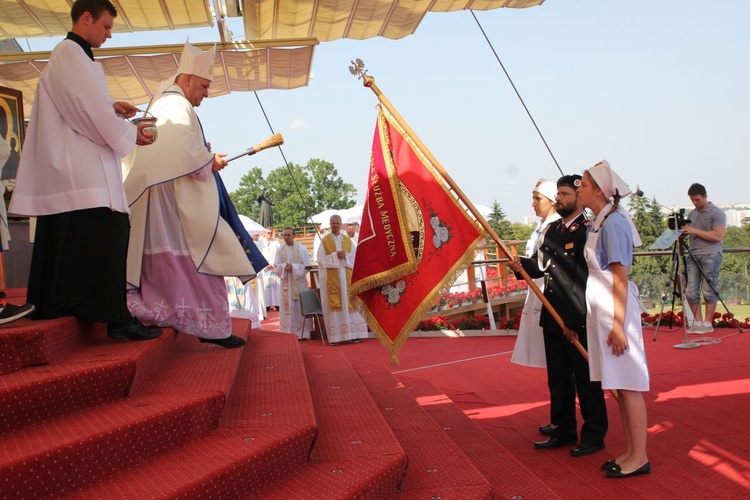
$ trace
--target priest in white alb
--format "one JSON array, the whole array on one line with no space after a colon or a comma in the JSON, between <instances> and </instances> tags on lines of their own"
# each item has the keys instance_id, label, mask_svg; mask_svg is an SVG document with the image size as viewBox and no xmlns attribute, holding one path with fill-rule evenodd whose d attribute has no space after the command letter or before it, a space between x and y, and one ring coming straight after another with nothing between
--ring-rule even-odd
<instances>
[{"instance_id":1,"label":"priest in white alb","mask_svg":"<svg viewBox=\"0 0 750 500\"><path fill-rule=\"evenodd\" d=\"M153 135L145 133L146 124L135 125L124 119L135 115L137 108L130 103L116 102L111 98L102 65L94 60L93 49L98 48L110 38L117 14L116 8L109 0L87 1L78 0L71 5L72 29L52 52L39 77L26 140L17 175L9 212L16 215L37 217L27 296L37 318L46 320L73 315L80 320L107 323L107 336L112 339L149 340L160 336L161 330L147 328L135 320L127 310L125 291L125 262L129 228L128 205L123 188L120 162L137 144L144 146L154 142ZM2 2L4 16L9 2ZM54 12L55 17L62 20L62 12Z\"/></svg>"},{"instance_id":2,"label":"priest in white alb","mask_svg":"<svg viewBox=\"0 0 750 500\"><path fill-rule=\"evenodd\" d=\"M267 226L265 235L261 235L264 245L262 253L270 265L263 270L264 294L264 301L267 311L274 307L279 311L280 303L280 286L273 267L276 258L276 254L280 246L275 229Z\"/></svg>"},{"instance_id":3,"label":"priest in white alb","mask_svg":"<svg viewBox=\"0 0 750 500\"><path fill-rule=\"evenodd\" d=\"M356 252L356 244L345 234L341 230L341 216L333 215L330 219L330 226L331 232L323 238L317 253L317 263L319 267L320 287L321 300L328 337L331 345L337 345L342 342L360 342L362 338L367 337L367 324L349 301L348 295Z\"/></svg>"},{"instance_id":4,"label":"priest in white alb","mask_svg":"<svg viewBox=\"0 0 750 500\"><path fill-rule=\"evenodd\" d=\"M123 162L125 189L131 209L131 231L128 258L128 284L135 290L128 295L128 308L139 319L162 326L170 326L179 331L199 337L201 342L216 344L226 348L241 347L246 340L233 335L224 276L235 276L245 283L256 274L234 230L223 217L218 181L213 174L228 165L224 155L211 152L194 108L206 97L213 78L215 47L205 53L186 42L177 73L160 85L148 110L157 118L158 141L148 148L138 148Z\"/></svg>"},{"instance_id":5,"label":"priest in white alb","mask_svg":"<svg viewBox=\"0 0 750 500\"><path fill-rule=\"evenodd\" d=\"M279 332L295 334L300 341L310 339L311 321L305 323L301 308L300 292L309 289L306 276L311 266L307 248L295 240L294 229L286 226L283 231L283 243L276 252L274 263L274 272L278 276L281 291L279 321Z\"/></svg>"}]
</instances>

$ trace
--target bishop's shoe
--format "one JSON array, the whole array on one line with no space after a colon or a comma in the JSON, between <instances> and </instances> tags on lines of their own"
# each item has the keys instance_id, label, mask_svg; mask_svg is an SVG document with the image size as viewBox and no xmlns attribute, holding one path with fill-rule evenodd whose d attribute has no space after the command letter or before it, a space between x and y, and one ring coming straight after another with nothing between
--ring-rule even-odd
<instances>
[{"instance_id":1,"label":"bishop's shoe","mask_svg":"<svg viewBox=\"0 0 750 500\"><path fill-rule=\"evenodd\" d=\"M199 338L200 343L210 343L218 345L224 348L237 348L246 345L245 339L238 337L234 335L230 335L229 337L225 338Z\"/></svg>"},{"instance_id":2,"label":"bishop's shoe","mask_svg":"<svg viewBox=\"0 0 750 500\"><path fill-rule=\"evenodd\" d=\"M132 317L127 323L121 324L108 324L107 329L107 335L109 339L124 340L132 340L137 341L154 339L158 337L162 334L162 329L153 327L149 328L144 325L136 318Z\"/></svg>"}]
</instances>

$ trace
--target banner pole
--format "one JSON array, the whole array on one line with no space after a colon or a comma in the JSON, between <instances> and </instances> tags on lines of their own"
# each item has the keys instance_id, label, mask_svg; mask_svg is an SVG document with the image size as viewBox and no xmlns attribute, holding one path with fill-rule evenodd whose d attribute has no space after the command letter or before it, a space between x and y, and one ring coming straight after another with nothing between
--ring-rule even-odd
<instances>
[{"instance_id":1,"label":"banner pole","mask_svg":"<svg viewBox=\"0 0 750 500\"><path fill-rule=\"evenodd\" d=\"M370 88L381 102L410 138L427 158L451 189L465 205L482 227L490 236L509 261L514 261L516 258L499 237L493 229L428 149L426 147L376 85L373 77L362 73L363 86ZM561 328L565 327L563 320L526 271L522 268L520 274L554 319ZM586 361L588 361L588 354L579 341L575 338L573 344Z\"/></svg>"}]
</instances>

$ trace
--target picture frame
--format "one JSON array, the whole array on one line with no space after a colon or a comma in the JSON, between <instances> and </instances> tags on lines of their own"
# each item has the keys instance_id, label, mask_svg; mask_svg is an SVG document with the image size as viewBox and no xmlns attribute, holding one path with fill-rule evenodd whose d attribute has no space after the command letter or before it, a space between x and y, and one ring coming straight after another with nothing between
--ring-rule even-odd
<instances>
[{"instance_id":1,"label":"picture frame","mask_svg":"<svg viewBox=\"0 0 750 500\"><path fill-rule=\"evenodd\" d=\"M0 167L0 179L4 187L4 196L6 200L6 206L14 187L16 175L22 152L25 131L22 92L14 89L0 86L0 138L6 142L10 149L10 155Z\"/></svg>"}]
</instances>

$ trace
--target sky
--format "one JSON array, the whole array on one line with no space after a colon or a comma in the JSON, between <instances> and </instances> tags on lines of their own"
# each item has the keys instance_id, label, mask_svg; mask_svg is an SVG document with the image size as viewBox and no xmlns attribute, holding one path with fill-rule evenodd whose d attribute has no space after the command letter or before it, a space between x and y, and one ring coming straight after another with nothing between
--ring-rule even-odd
<instances>
[{"instance_id":1,"label":"sky","mask_svg":"<svg viewBox=\"0 0 750 500\"><path fill-rule=\"evenodd\" d=\"M750 154L750 0L547 0L542 6L526 9L500 9L474 12L565 174L578 173L605 158L627 183L664 205L688 207L687 189L693 181L706 185L709 200L718 203L750 202L748 165ZM309 87L291 90L268 90L257 93L274 130L284 135L283 151L288 161L302 165L315 158L333 162L340 176L358 190L357 203L363 203L375 121L377 97L348 71L351 60L359 58L387 98L473 203L489 206L497 200L509 221L519 222L531 214L531 190L539 178L557 179L561 174L534 127L470 11L428 13L414 34L398 41L380 38L326 42L316 46ZM236 155L272 134L254 93L236 93L207 100L197 110L214 151ZM216 28L144 34L116 34L104 47L165 43L218 41ZM256 165L266 174L284 163L281 153L275 148L234 161L221 173L230 192L238 187L243 174ZM18 40L24 50L49 50L59 39ZM245 38L240 21L229 22L235 39Z\"/></svg>"}]
</instances>

